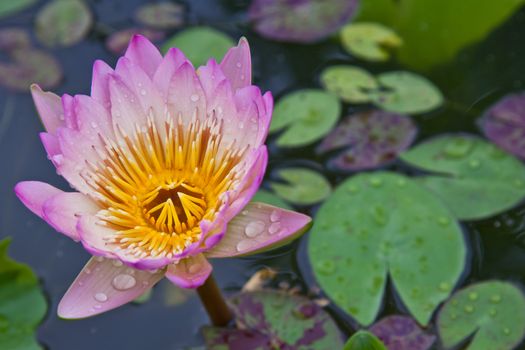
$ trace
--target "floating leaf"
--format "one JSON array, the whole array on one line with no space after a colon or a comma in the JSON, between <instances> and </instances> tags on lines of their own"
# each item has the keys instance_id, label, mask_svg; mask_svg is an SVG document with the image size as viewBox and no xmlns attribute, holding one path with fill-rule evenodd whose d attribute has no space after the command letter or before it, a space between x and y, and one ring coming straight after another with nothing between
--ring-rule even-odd
<instances>
[{"instance_id":1,"label":"floating leaf","mask_svg":"<svg viewBox=\"0 0 525 350\"><path fill-rule=\"evenodd\" d=\"M321 83L326 90L335 94L343 100L343 101L351 103L364 103L370 101L369 90L373 90L378 88L378 84L373 75L361 68L355 66L345 65L340 65L336 66L331 66L323 70L320 77Z\"/></svg>"},{"instance_id":2,"label":"floating leaf","mask_svg":"<svg viewBox=\"0 0 525 350\"><path fill-rule=\"evenodd\" d=\"M184 7L179 4L168 2L145 4L138 8L135 14L135 17L138 22L149 27L160 29L169 29L181 27L184 23Z\"/></svg>"},{"instance_id":3,"label":"floating leaf","mask_svg":"<svg viewBox=\"0 0 525 350\"><path fill-rule=\"evenodd\" d=\"M138 304L143 304L149 301L150 300L152 295L153 289L149 289L140 296L133 300L133 303Z\"/></svg>"},{"instance_id":4,"label":"floating leaf","mask_svg":"<svg viewBox=\"0 0 525 350\"><path fill-rule=\"evenodd\" d=\"M273 193L266 190L260 189L254 196L252 199L252 202L261 202L275 206L281 208L291 210L292 208L283 200L277 196Z\"/></svg>"},{"instance_id":5,"label":"floating leaf","mask_svg":"<svg viewBox=\"0 0 525 350\"><path fill-rule=\"evenodd\" d=\"M353 335L344 346L343 350L393 350L391 349L387 349L383 343L373 334L367 331L361 330Z\"/></svg>"},{"instance_id":6,"label":"floating leaf","mask_svg":"<svg viewBox=\"0 0 525 350\"><path fill-rule=\"evenodd\" d=\"M376 23L363 23L350 23L343 27L341 31L341 40L344 48L350 53L359 58L370 61L387 61L390 57L390 51L397 48L402 45L402 40L394 31L383 25Z\"/></svg>"},{"instance_id":7,"label":"floating leaf","mask_svg":"<svg viewBox=\"0 0 525 350\"><path fill-rule=\"evenodd\" d=\"M48 89L57 86L62 78L62 71L58 62L49 54L40 50L28 48L18 49L9 52L9 56L13 63L0 63L0 85L16 91L29 92L29 88L32 83L37 83L44 89Z\"/></svg>"},{"instance_id":8,"label":"floating leaf","mask_svg":"<svg viewBox=\"0 0 525 350\"><path fill-rule=\"evenodd\" d=\"M53 0L44 6L37 15L35 29L37 38L44 44L48 46L71 46L82 40L88 34L93 22L93 16L88 6L82 0Z\"/></svg>"},{"instance_id":9,"label":"floating leaf","mask_svg":"<svg viewBox=\"0 0 525 350\"><path fill-rule=\"evenodd\" d=\"M340 115L341 107L337 98L333 95L321 90L309 89L295 91L283 97L277 102L270 127L270 132L274 132L287 127L283 134L278 137L277 141L277 145L285 147L295 147L307 145L321 138L332 129Z\"/></svg>"},{"instance_id":10,"label":"floating leaf","mask_svg":"<svg viewBox=\"0 0 525 350\"><path fill-rule=\"evenodd\" d=\"M436 174L422 176L417 179L421 184L431 190L449 206L458 218L471 220L488 217L504 211L519 203L525 196L525 168L522 163L509 154L477 137L465 135L449 135L437 137L420 145L400 155L402 159L411 165Z\"/></svg>"},{"instance_id":11,"label":"floating leaf","mask_svg":"<svg viewBox=\"0 0 525 350\"><path fill-rule=\"evenodd\" d=\"M32 5L36 3L37 0L2 0L4 1L0 1L0 18L6 17L16 13L23 10Z\"/></svg>"},{"instance_id":12,"label":"floating leaf","mask_svg":"<svg viewBox=\"0 0 525 350\"><path fill-rule=\"evenodd\" d=\"M284 181L284 183L273 182L269 185L277 195L291 203L303 205L310 205L321 201L330 195L331 189L330 183L320 174L315 171L303 168L287 168L277 171L278 177Z\"/></svg>"},{"instance_id":13,"label":"floating leaf","mask_svg":"<svg viewBox=\"0 0 525 350\"><path fill-rule=\"evenodd\" d=\"M252 330L232 329L206 326L202 328L202 334L205 340L207 350L267 350L271 349L268 338L265 336Z\"/></svg>"},{"instance_id":14,"label":"floating leaf","mask_svg":"<svg viewBox=\"0 0 525 350\"><path fill-rule=\"evenodd\" d=\"M112 33L106 40L105 44L107 49L112 53L116 55L122 55L125 51L128 45L130 40L135 34L139 34L144 36L153 42L163 40L165 36L163 32L149 29L141 28L129 28Z\"/></svg>"},{"instance_id":15,"label":"floating leaf","mask_svg":"<svg viewBox=\"0 0 525 350\"><path fill-rule=\"evenodd\" d=\"M167 51L170 47L176 47L183 51L186 56L196 67L205 64L211 57L219 61L230 48L235 45L234 41L227 35L210 27L192 27L176 34L163 45L163 51Z\"/></svg>"},{"instance_id":16,"label":"floating leaf","mask_svg":"<svg viewBox=\"0 0 525 350\"><path fill-rule=\"evenodd\" d=\"M417 130L411 119L405 116L378 110L372 110L354 114L343 119L324 139L317 149L319 153L336 150L345 147L350 147L328 162L330 166L339 170L350 171L374 168L388 163L397 158L398 154L408 148L415 138Z\"/></svg>"},{"instance_id":17,"label":"floating leaf","mask_svg":"<svg viewBox=\"0 0 525 350\"><path fill-rule=\"evenodd\" d=\"M9 52L15 50L19 49L28 48L31 46L31 40L27 31L23 29L19 28L4 28L0 30L0 50Z\"/></svg>"},{"instance_id":18,"label":"floating leaf","mask_svg":"<svg viewBox=\"0 0 525 350\"><path fill-rule=\"evenodd\" d=\"M388 172L359 174L343 182L323 204L317 214L308 242L309 259L315 276L324 292L342 309L347 312L363 325L368 325L373 322L381 306L388 272L402 301L419 323L426 325L437 305L446 299L463 271L466 254L466 248L461 229L447 208L431 193L406 176Z\"/></svg>"},{"instance_id":19,"label":"floating leaf","mask_svg":"<svg viewBox=\"0 0 525 350\"><path fill-rule=\"evenodd\" d=\"M358 4L358 0L347 0L343 1L335 0L325 0L321 1L315 0L289 1L275 0L254 0L252 3L248 13L250 19L253 23L255 31L264 37L280 41L299 42L314 42L322 39L326 37L337 30L349 20L355 12Z\"/></svg>"},{"instance_id":20,"label":"floating leaf","mask_svg":"<svg viewBox=\"0 0 525 350\"><path fill-rule=\"evenodd\" d=\"M424 332L410 316L391 315L384 318L372 326L369 330L379 338L384 343L388 350L427 350L431 348L437 338L433 335L431 335Z\"/></svg>"},{"instance_id":21,"label":"floating leaf","mask_svg":"<svg viewBox=\"0 0 525 350\"><path fill-rule=\"evenodd\" d=\"M380 84L387 88L384 90L378 90L369 96L375 104L384 110L401 113L414 114L428 112L442 105L443 101L443 97L439 89L432 84L429 80L419 75L404 71L394 71L381 74L377 77Z\"/></svg>"},{"instance_id":22,"label":"floating leaf","mask_svg":"<svg viewBox=\"0 0 525 350\"><path fill-rule=\"evenodd\" d=\"M481 120L481 125L484 133L490 140L509 152L525 160L525 93L519 94L510 94L499 101L493 106L487 110Z\"/></svg>"},{"instance_id":23,"label":"floating leaf","mask_svg":"<svg viewBox=\"0 0 525 350\"><path fill-rule=\"evenodd\" d=\"M439 313L437 324L442 343L447 349L456 346L472 336L470 343L465 349L472 350L513 350L525 335L525 297L520 289L509 283L493 280L472 285L457 292L448 300Z\"/></svg>"},{"instance_id":24,"label":"floating leaf","mask_svg":"<svg viewBox=\"0 0 525 350\"><path fill-rule=\"evenodd\" d=\"M43 320L47 308L47 304L44 296L39 286L37 278L29 266L17 262L11 259L7 255L7 250L10 243L10 239L5 239L0 242L0 348L12 350L35 350L42 349L35 340L34 332L39 323Z\"/></svg>"}]
</instances>

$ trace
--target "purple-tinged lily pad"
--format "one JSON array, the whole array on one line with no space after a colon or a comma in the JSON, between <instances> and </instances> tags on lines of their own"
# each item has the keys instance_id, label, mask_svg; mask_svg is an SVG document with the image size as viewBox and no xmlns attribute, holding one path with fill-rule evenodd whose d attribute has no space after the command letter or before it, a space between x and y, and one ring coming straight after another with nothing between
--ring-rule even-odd
<instances>
[{"instance_id":1,"label":"purple-tinged lily pad","mask_svg":"<svg viewBox=\"0 0 525 350\"><path fill-rule=\"evenodd\" d=\"M408 349L413 350L429 350L436 340L436 336L425 333L411 317L398 315L392 315L384 318L368 329L377 336L386 346L390 350L404 350Z\"/></svg>"},{"instance_id":2,"label":"purple-tinged lily pad","mask_svg":"<svg viewBox=\"0 0 525 350\"><path fill-rule=\"evenodd\" d=\"M249 10L249 18L253 22L254 28L259 34L267 38L281 41L309 43L321 40L336 31L350 19L355 12L358 6L358 0L347 0L343 1L337 0L254 0Z\"/></svg>"},{"instance_id":3,"label":"purple-tinged lily pad","mask_svg":"<svg viewBox=\"0 0 525 350\"><path fill-rule=\"evenodd\" d=\"M136 20L140 23L147 26L158 29L171 29L181 27L184 23L184 8L182 5L169 2L162 2L158 3L146 4L137 9L135 16Z\"/></svg>"},{"instance_id":4,"label":"purple-tinged lily pad","mask_svg":"<svg viewBox=\"0 0 525 350\"><path fill-rule=\"evenodd\" d=\"M272 348L267 337L255 331L249 330L233 329L213 327L206 326L208 327L203 327L202 332L206 342L206 349L211 350L271 350Z\"/></svg>"},{"instance_id":5,"label":"purple-tinged lily pad","mask_svg":"<svg viewBox=\"0 0 525 350\"><path fill-rule=\"evenodd\" d=\"M138 34L142 35L154 42L163 40L165 36L163 32L155 30L143 28L128 28L112 33L106 40L105 44L107 49L112 53L116 55L120 55L124 53L128 45L130 40L133 35Z\"/></svg>"},{"instance_id":6,"label":"purple-tinged lily pad","mask_svg":"<svg viewBox=\"0 0 525 350\"><path fill-rule=\"evenodd\" d=\"M58 46L70 46L77 43L85 37L91 28L93 21L93 16L88 6L82 0L53 0L44 6L37 15L35 31L38 39L44 44L51 47Z\"/></svg>"},{"instance_id":7,"label":"purple-tinged lily pad","mask_svg":"<svg viewBox=\"0 0 525 350\"><path fill-rule=\"evenodd\" d=\"M30 48L12 50L9 55L12 62L7 63L0 62L0 85L16 91L29 92L29 86L33 83L37 83L44 89L56 87L62 79L62 71L60 66L53 56L43 51Z\"/></svg>"},{"instance_id":8,"label":"purple-tinged lily pad","mask_svg":"<svg viewBox=\"0 0 525 350\"><path fill-rule=\"evenodd\" d=\"M487 110L481 120L481 126L485 135L493 142L502 148L519 157L525 160L525 92L518 94L510 94L499 101Z\"/></svg>"},{"instance_id":9,"label":"purple-tinged lily pad","mask_svg":"<svg viewBox=\"0 0 525 350\"><path fill-rule=\"evenodd\" d=\"M416 127L410 118L403 115L377 110L371 110L346 117L322 142L317 149L318 154L340 149L344 147L349 147L334 158L329 161L330 166L339 170L350 171L375 168L386 164L397 158L398 154L408 148L415 138L417 131Z\"/></svg>"},{"instance_id":10,"label":"purple-tinged lily pad","mask_svg":"<svg viewBox=\"0 0 525 350\"><path fill-rule=\"evenodd\" d=\"M23 48L27 48L31 46L31 40L26 30L19 28L4 28L0 30L0 50L9 52L10 51Z\"/></svg>"}]
</instances>

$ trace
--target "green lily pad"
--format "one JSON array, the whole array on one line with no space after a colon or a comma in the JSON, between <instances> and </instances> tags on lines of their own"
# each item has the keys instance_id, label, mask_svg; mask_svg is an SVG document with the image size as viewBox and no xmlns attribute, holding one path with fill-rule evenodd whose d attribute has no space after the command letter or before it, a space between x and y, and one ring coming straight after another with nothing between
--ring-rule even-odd
<instances>
[{"instance_id":1,"label":"green lily pad","mask_svg":"<svg viewBox=\"0 0 525 350\"><path fill-rule=\"evenodd\" d=\"M252 199L252 202L261 202L275 206L285 209L291 210L292 209L290 205L273 193L269 191L261 189L257 191L257 192Z\"/></svg>"},{"instance_id":2,"label":"green lily pad","mask_svg":"<svg viewBox=\"0 0 525 350\"><path fill-rule=\"evenodd\" d=\"M6 17L16 13L23 10L36 3L36 0L18 0L14 1L4 0L5 1L0 1L0 18Z\"/></svg>"},{"instance_id":3,"label":"green lily pad","mask_svg":"<svg viewBox=\"0 0 525 350\"><path fill-rule=\"evenodd\" d=\"M373 334L367 331L361 330L352 335L352 336L344 346L343 350L388 350L380 340Z\"/></svg>"},{"instance_id":4,"label":"green lily pad","mask_svg":"<svg viewBox=\"0 0 525 350\"><path fill-rule=\"evenodd\" d=\"M371 92L370 97L373 102L379 107L385 110L393 112L412 114L422 113L431 111L442 105L444 100L443 96L437 87L424 77L410 72L402 71L394 71L381 74L377 77L379 82L385 89Z\"/></svg>"},{"instance_id":5,"label":"green lily pad","mask_svg":"<svg viewBox=\"0 0 525 350\"><path fill-rule=\"evenodd\" d=\"M12 350L38 350L43 348L37 342L34 335L36 328L43 319L45 315L47 307L46 300L41 290L36 276L29 266L17 262L8 257L7 250L10 243L10 239L5 239L0 242L0 348Z\"/></svg>"},{"instance_id":6,"label":"green lily pad","mask_svg":"<svg viewBox=\"0 0 525 350\"><path fill-rule=\"evenodd\" d=\"M434 174L418 177L418 181L424 186L432 191L448 205L458 218L471 220L488 217L507 210L519 203L525 196L525 167L520 161L493 145L477 137L461 134L437 137L401 154L401 158L411 165L433 173Z\"/></svg>"},{"instance_id":7,"label":"green lily pad","mask_svg":"<svg viewBox=\"0 0 525 350\"><path fill-rule=\"evenodd\" d=\"M327 90L335 94L343 100L343 101L351 103L364 103L370 101L369 90L374 90L378 88L378 84L374 76L365 70L359 67L347 65L339 65L335 66L331 66L323 70L320 78L322 86Z\"/></svg>"},{"instance_id":8,"label":"green lily pad","mask_svg":"<svg viewBox=\"0 0 525 350\"><path fill-rule=\"evenodd\" d=\"M82 0L53 0L44 6L37 15L36 19L35 30L37 38L44 44L51 47L58 46L71 46L82 40L88 34L93 22L93 16L88 6Z\"/></svg>"},{"instance_id":9,"label":"green lily pad","mask_svg":"<svg viewBox=\"0 0 525 350\"><path fill-rule=\"evenodd\" d=\"M274 110L272 121L270 127L270 133L286 128L276 141L277 145L284 147L296 147L310 144L321 138L329 132L335 125L341 112L341 106L336 96L321 90L313 89L305 89L293 92L281 98L277 103Z\"/></svg>"},{"instance_id":10,"label":"green lily pad","mask_svg":"<svg viewBox=\"0 0 525 350\"><path fill-rule=\"evenodd\" d=\"M181 27L184 23L184 7L179 4L168 2L161 2L159 3L152 3L143 5L137 9L135 16L136 20L140 23L147 26L158 29L171 29Z\"/></svg>"},{"instance_id":11,"label":"green lily pad","mask_svg":"<svg viewBox=\"0 0 525 350\"><path fill-rule=\"evenodd\" d=\"M388 272L401 299L409 311L420 324L426 325L438 304L447 298L463 271L466 255L466 247L460 227L446 206L430 192L411 179L398 174L388 172L361 173L343 182L323 204L317 214L308 242L309 259L315 276L322 289L336 304L363 325L370 325L375 319L381 306Z\"/></svg>"},{"instance_id":12,"label":"green lily pad","mask_svg":"<svg viewBox=\"0 0 525 350\"><path fill-rule=\"evenodd\" d=\"M187 58L192 62L195 67L206 64L209 59L214 58L219 62L231 46L232 47L236 45L232 38L225 34L212 28L202 26L190 28L176 34L167 41L162 47L164 52L168 51L170 47L176 47L183 51Z\"/></svg>"},{"instance_id":13,"label":"green lily pad","mask_svg":"<svg viewBox=\"0 0 525 350\"><path fill-rule=\"evenodd\" d=\"M521 342L525 335L525 297L520 289L510 283L493 280L471 285L455 293L439 312L437 324L441 340L445 348L452 348L471 337L470 344L463 349L474 350L512 350Z\"/></svg>"},{"instance_id":14,"label":"green lily pad","mask_svg":"<svg viewBox=\"0 0 525 350\"><path fill-rule=\"evenodd\" d=\"M341 40L344 48L350 53L359 58L369 61L387 61L390 57L390 52L402 45L402 39L391 29L383 25L375 23L360 22L362 23L351 23L342 28L341 33Z\"/></svg>"},{"instance_id":15,"label":"green lily pad","mask_svg":"<svg viewBox=\"0 0 525 350\"><path fill-rule=\"evenodd\" d=\"M309 205L317 203L328 197L331 192L331 185L322 175L315 171L303 168L288 168L277 171L278 177L282 179L285 183L272 182L270 186L276 195L291 203L303 205Z\"/></svg>"}]
</instances>

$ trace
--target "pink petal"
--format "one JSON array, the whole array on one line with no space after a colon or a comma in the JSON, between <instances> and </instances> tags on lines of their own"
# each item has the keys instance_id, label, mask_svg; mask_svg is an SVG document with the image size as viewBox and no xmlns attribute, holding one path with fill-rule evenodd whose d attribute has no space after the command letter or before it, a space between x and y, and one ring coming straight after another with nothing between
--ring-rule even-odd
<instances>
[{"instance_id":1,"label":"pink petal","mask_svg":"<svg viewBox=\"0 0 525 350\"><path fill-rule=\"evenodd\" d=\"M64 113L64 126L73 130L78 130L78 127L76 119L76 115L74 105L74 100L73 96L67 94L63 94L65 95L62 95L62 106Z\"/></svg>"},{"instance_id":2,"label":"pink petal","mask_svg":"<svg viewBox=\"0 0 525 350\"><path fill-rule=\"evenodd\" d=\"M219 243L209 251L205 253L207 257L217 258L248 255L258 253L285 245L303 234L309 227L311 222L311 218L303 214L283 209L262 203L249 203L239 215L229 222L227 232Z\"/></svg>"},{"instance_id":3,"label":"pink petal","mask_svg":"<svg viewBox=\"0 0 525 350\"><path fill-rule=\"evenodd\" d=\"M59 189L48 184L43 182L33 181L24 181L17 184L14 189L15 193L24 205L35 214L42 218L43 216L43 212L42 208L44 203L50 198L64 192Z\"/></svg>"},{"instance_id":4,"label":"pink petal","mask_svg":"<svg viewBox=\"0 0 525 350\"><path fill-rule=\"evenodd\" d=\"M231 85L234 91L243 87L251 85L251 58L249 45L247 39L243 37L239 40L238 46L230 49L224 57L220 65L225 75L231 83Z\"/></svg>"},{"instance_id":5,"label":"pink petal","mask_svg":"<svg viewBox=\"0 0 525 350\"><path fill-rule=\"evenodd\" d=\"M273 105L273 98L269 92L262 96L259 88L255 86L250 86L237 90L234 97L238 115L238 120L246 122L254 135L250 138L252 146L257 147L262 144L266 138L271 118L271 108ZM268 111L267 107L271 107Z\"/></svg>"},{"instance_id":6,"label":"pink petal","mask_svg":"<svg viewBox=\"0 0 525 350\"><path fill-rule=\"evenodd\" d=\"M173 117L177 119L180 115L185 123L187 123L192 120L196 112L198 112L197 116L203 119L205 118L206 108L206 100L203 89L194 69L190 63L183 63L173 76L171 80L168 92L168 104Z\"/></svg>"},{"instance_id":7,"label":"pink petal","mask_svg":"<svg viewBox=\"0 0 525 350\"><path fill-rule=\"evenodd\" d=\"M99 209L95 202L88 197L80 193L74 192L63 192L56 195L44 202L42 209L44 220L50 224L54 229L68 236L77 242L79 238L76 228L77 223L81 214L95 214Z\"/></svg>"},{"instance_id":8,"label":"pink petal","mask_svg":"<svg viewBox=\"0 0 525 350\"><path fill-rule=\"evenodd\" d=\"M163 97L166 99L171 80L175 73L183 63L190 63L179 49L175 48L170 48L166 54L162 61L158 67L153 77L153 82L157 87L159 91L165 94Z\"/></svg>"},{"instance_id":9,"label":"pink petal","mask_svg":"<svg viewBox=\"0 0 525 350\"><path fill-rule=\"evenodd\" d=\"M92 80L91 91L91 97L103 105L104 107L109 109L110 104L109 85L109 75L113 73L113 69L104 62L100 60L96 60L93 66Z\"/></svg>"},{"instance_id":10,"label":"pink petal","mask_svg":"<svg viewBox=\"0 0 525 350\"><path fill-rule=\"evenodd\" d=\"M204 284L206 280L211 273L212 267L203 254L198 254L198 255L186 258L179 261L178 263L169 265L166 274L167 278L176 285L182 288L197 288Z\"/></svg>"},{"instance_id":11,"label":"pink petal","mask_svg":"<svg viewBox=\"0 0 525 350\"><path fill-rule=\"evenodd\" d=\"M119 260L112 260L99 257L92 257L75 280L60 302L58 308L58 314L61 318L70 319L76 319L90 317L113 309L132 301L143 294L157 283L164 275L163 271L156 272L144 271L133 269L124 265Z\"/></svg>"},{"instance_id":12,"label":"pink petal","mask_svg":"<svg viewBox=\"0 0 525 350\"><path fill-rule=\"evenodd\" d=\"M31 90L32 96L38 113L47 132L53 134L57 127L61 126L64 122L64 113L60 97L52 92L44 92L37 84L31 84Z\"/></svg>"},{"instance_id":13,"label":"pink petal","mask_svg":"<svg viewBox=\"0 0 525 350\"><path fill-rule=\"evenodd\" d=\"M99 134L108 138L113 139L114 137L113 129L109 112L101 103L89 96L81 95L75 95L73 99L73 107L77 123L77 127L84 137L91 138L93 145L101 145L100 141Z\"/></svg>"},{"instance_id":14,"label":"pink petal","mask_svg":"<svg viewBox=\"0 0 525 350\"><path fill-rule=\"evenodd\" d=\"M132 38L125 54L125 56L129 59L134 63L142 68L142 69L148 76L153 77L155 72L162 61L162 57L160 53L156 47L145 37L141 35L136 34Z\"/></svg>"},{"instance_id":15,"label":"pink petal","mask_svg":"<svg viewBox=\"0 0 525 350\"><path fill-rule=\"evenodd\" d=\"M119 127L129 136L133 135L135 131L135 125L141 126L146 124L147 119L143 109L138 100L138 98L135 94L124 82L120 76L114 74L110 76L109 84L111 104L111 114L115 132L119 137Z\"/></svg>"},{"instance_id":16,"label":"pink petal","mask_svg":"<svg viewBox=\"0 0 525 350\"><path fill-rule=\"evenodd\" d=\"M42 143L46 151L48 157L56 167L57 167L63 157L60 148L59 144L58 139L55 135L49 133L43 132L39 134Z\"/></svg>"}]
</instances>

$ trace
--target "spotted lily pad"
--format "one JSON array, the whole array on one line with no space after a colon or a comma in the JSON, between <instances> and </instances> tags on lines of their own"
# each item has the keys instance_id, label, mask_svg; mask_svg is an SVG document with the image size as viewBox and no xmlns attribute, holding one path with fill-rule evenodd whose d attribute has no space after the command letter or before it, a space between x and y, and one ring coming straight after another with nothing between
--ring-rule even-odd
<instances>
[{"instance_id":1,"label":"spotted lily pad","mask_svg":"<svg viewBox=\"0 0 525 350\"><path fill-rule=\"evenodd\" d=\"M318 154L347 147L347 149L328 162L332 168L345 171L352 171L373 168L387 164L397 158L398 154L408 148L413 141L417 133L416 127L410 118L402 115L378 110L371 110L349 116L342 120L325 138L317 149Z\"/></svg>"},{"instance_id":2,"label":"spotted lily pad","mask_svg":"<svg viewBox=\"0 0 525 350\"><path fill-rule=\"evenodd\" d=\"M385 88L370 94L371 100L379 107L385 110L400 113L415 114L427 112L431 111L443 104L443 96L438 88L427 79L419 75L410 72L402 71L394 71L381 74L377 76L378 81Z\"/></svg>"},{"instance_id":3,"label":"spotted lily pad","mask_svg":"<svg viewBox=\"0 0 525 350\"><path fill-rule=\"evenodd\" d=\"M269 185L275 193L280 197L291 203L303 205L309 205L317 203L329 196L331 192L331 187L329 182L319 173L315 171L303 168L285 168L287 169L282 169L277 172L278 177L283 181L283 183L273 182Z\"/></svg>"},{"instance_id":4,"label":"spotted lily pad","mask_svg":"<svg viewBox=\"0 0 525 350\"><path fill-rule=\"evenodd\" d=\"M350 53L359 58L370 61L387 61L390 57L390 51L402 45L402 39L391 29L383 25L375 23L360 22L362 23L350 23L343 27L341 31L341 40L344 48Z\"/></svg>"},{"instance_id":5,"label":"spotted lily pad","mask_svg":"<svg viewBox=\"0 0 525 350\"><path fill-rule=\"evenodd\" d=\"M181 27L184 23L184 7L179 4L168 2L156 3L146 4L139 7L135 14L136 20L140 23L147 26L158 29L169 29Z\"/></svg>"},{"instance_id":6,"label":"spotted lily pad","mask_svg":"<svg viewBox=\"0 0 525 350\"><path fill-rule=\"evenodd\" d=\"M19 28L4 28L0 30L0 50L9 52L15 50L19 49L28 48L31 46L31 40L29 35L27 31L23 29Z\"/></svg>"},{"instance_id":7,"label":"spotted lily pad","mask_svg":"<svg viewBox=\"0 0 525 350\"><path fill-rule=\"evenodd\" d=\"M443 345L448 349L456 346L471 337L470 344L464 349L473 350L512 350L525 337L525 297L520 289L510 283L492 280L472 285L455 293L439 312L437 325Z\"/></svg>"},{"instance_id":8,"label":"spotted lily pad","mask_svg":"<svg viewBox=\"0 0 525 350\"><path fill-rule=\"evenodd\" d=\"M29 266L17 262L8 257L7 252L10 240L5 239L0 242L0 349L13 350L37 350L43 348L36 342L34 333L38 325L43 319L45 315L47 307L46 300L41 290L36 276Z\"/></svg>"},{"instance_id":9,"label":"spotted lily pad","mask_svg":"<svg viewBox=\"0 0 525 350\"><path fill-rule=\"evenodd\" d=\"M231 37L221 32L209 27L192 27L176 34L167 41L162 47L165 52L172 47L176 47L183 51L188 59L196 66L204 65L211 57L219 61L230 48L236 44Z\"/></svg>"},{"instance_id":10,"label":"spotted lily pad","mask_svg":"<svg viewBox=\"0 0 525 350\"><path fill-rule=\"evenodd\" d=\"M306 89L293 92L281 98L277 103L274 110L272 121L270 127L270 133L286 128L286 129L277 139L277 145L284 147L295 147L307 145L321 138L333 128L339 117L341 110L340 104L336 96L321 90L311 89Z\"/></svg>"},{"instance_id":11,"label":"spotted lily pad","mask_svg":"<svg viewBox=\"0 0 525 350\"><path fill-rule=\"evenodd\" d=\"M363 325L370 325L376 318L382 303L388 273L401 300L419 323L426 325L438 304L447 298L463 271L466 255L466 247L460 227L446 206L430 192L411 179L398 174L388 172L361 173L343 182L323 204L317 214L308 242L309 259L315 276L322 289L336 304Z\"/></svg>"},{"instance_id":12,"label":"spotted lily pad","mask_svg":"<svg viewBox=\"0 0 525 350\"><path fill-rule=\"evenodd\" d=\"M525 196L525 167L520 161L493 145L475 136L463 135L452 135L440 136L419 145L401 155L402 159L410 164L434 174L419 177L418 181L424 186L432 191L448 205L458 218L471 220L488 217L504 211L519 203Z\"/></svg>"},{"instance_id":13,"label":"spotted lily pad","mask_svg":"<svg viewBox=\"0 0 525 350\"><path fill-rule=\"evenodd\" d=\"M4 0L5 1L0 1L0 18L6 17L16 13L23 10L37 2L37 0L18 0L14 1Z\"/></svg>"},{"instance_id":14,"label":"spotted lily pad","mask_svg":"<svg viewBox=\"0 0 525 350\"><path fill-rule=\"evenodd\" d=\"M363 103L371 101L368 91L373 90L378 88L378 84L373 75L359 67L347 65L338 65L326 68L321 74L320 80L324 88L340 97L343 101L351 103Z\"/></svg>"},{"instance_id":15,"label":"spotted lily pad","mask_svg":"<svg viewBox=\"0 0 525 350\"><path fill-rule=\"evenodd\" d=\"M107 49L111 52L116 55L122 55L125 51L128 45L130 40L134 35L139 34L144 36L151 41L155 42L164 39L164 33L160 31L143 28L129 28L127 29L121 30L113 33L107 38L105 44Z\"/></svg>"},{"instance_id":16,"label":"spotted lily pad","mask_svg":"<svg viewBox=\"0 0 525 350\"><path fill-rule=\"evenodd\" d=\"M487 110L481 120L481 124L484 134L493 142L507 151L525 160L525 92L518 94L512 94L505 97L499 101L493 106Z\"/></svg>"},{"instance_id":17,"label":"spotted lily pad","mask_svg":"<svg viewBox=\"0 0 525 350\"><path fill-rule=\"evenodd\" d=\"M328 350L341 349L343 345L341 336L335 323L325 311L312 301L306 298L277 291L266 290L238 294L230 299L231 307L236 319L238 330L213 328L209 327L204 328L203 333L208 349L213 350L226 349L238 350L275 349L295 349Z\"/></svg>"},{"instance_id":18,"label":"spotted lily pad","mask_svg":"<svg viewBox=\"0 0 525 350\"><path fill-rule=\"evenodd\" d=\"M273 193L269 191L261 189L257 191L257 192L252 199L252 202L261 202L275 206L280 208L287 209L291 210L292 209L289 204Z\"/></svg>"},{"instance_id":19,"label":"spotted lily pad","mask_svg":"<svg viewBox=\"0 0 525 350\"><path fill-rule=\"evenodd\" d=\"M254 0L251 5L248 15L254 26L255 31L267 38L280 41L299 42L305 43L318 41L326 37L337 30L349 20L356 11L358 4L358 0L325 0L321 1L315 0Z\"/></svg>"},{"instance_id":20,"label":"spotted lily pad","mask_svg":"<svg viewBox=\"0 0 525 350\"><path fill-rule=\"evenodd\" d=\"M425 333L411 317L398 315L392 315L384 318L368 329L381 340L389 350L426 350L430 349L436 340L436 336Z\"/></svg>"},{"instance_id":21,"label":"spotted lily pad","mask_svg":"<svg viewBox=\"0 0 525 350\"><path fill-rule=\"evenodd\" d=\"M37 15L35 29L37 38L44 44L48 46L71 46L82 40L88 34L93 22L93 16L88 6L82 0L53 0L44 6Z\"/></svg>"},{"instance_id":22,"label":"spotted lily pad","mask_svg":"<svg viewBox=\"0 0 525 350\"><path fill-rule=\"evenodd\" d=\"M353 335L344 346L343 350L389 350L385 346L374 334L364 330L360 330Z\"/></svg>"}]
</instances>

